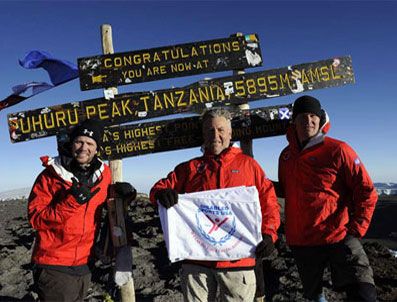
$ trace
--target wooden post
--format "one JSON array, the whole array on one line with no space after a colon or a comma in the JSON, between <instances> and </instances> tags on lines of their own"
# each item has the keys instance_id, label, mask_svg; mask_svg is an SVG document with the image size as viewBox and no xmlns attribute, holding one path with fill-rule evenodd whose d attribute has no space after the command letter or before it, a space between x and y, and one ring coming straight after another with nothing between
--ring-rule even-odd
<instances>
[{"instance_id":1,"label":"wooden post","mask_svg":"<svg viewBox=\"0 0 397 302\"><path fill-rule=\"evenodd\" d=\"M109 198L108 201L109 215L110 229L113 242L116 252L122 247L128 245L127 240L124 216L124 208L123 201L118 198ZM113 54L114 52L112 38L112 32L111 25L107 24L102 24L101 29L103 54ZM133 279L131 277L126 284L120 285L121 298L122 302L135 302L135 296ZM122 175L122 160L111 160L109 163L112 175L112 183L121 182L123 178ZM111 96L117 95L118 91L116 87L112 87L105 90L105 98L109 98L109 94ZM132 266L131 268L131 274L132 272Z\"/></svg>"},{"instance_id":2,"label":"wooden post","mask_svg":"<svg viewBox=\"0 0 397 302\"><path fill-rule=\"evenodd\" d=\"M244 139L240 140L240 145L243 152L243 153L252 157L253 157L252 139ZM248 110L250 107L247 101L246 103L239 105L239 109L244 110ZM245 74L244 68L243 70L237 70L233 71L233 75L238 75ZM240 33L236 33L236 36L241 36L244 34Z\"/></svg>"}]
</instances>

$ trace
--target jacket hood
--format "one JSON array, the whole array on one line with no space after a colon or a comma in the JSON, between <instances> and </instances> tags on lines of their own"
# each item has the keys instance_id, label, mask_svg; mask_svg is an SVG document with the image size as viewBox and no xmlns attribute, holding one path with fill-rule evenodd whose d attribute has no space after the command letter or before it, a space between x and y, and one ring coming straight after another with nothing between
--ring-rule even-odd
<instances>
[{"instance_id":1,"label":"jacket hood","mask_svg":"<svg viewBox=\"0 0 397 302\"><path fill-rule=\"evenodd\" d=\"M54 173L60 177L62 179L68 182L72 183L72 178L76 178L73 173L67 170L62 164L62 160L67 161L69 164L72 159L67 157L55 156L57 157L42 156L44 157L40 157L43 166L49 169L52 169ZM92 175L89 180L89 185L93 185L101 176L105 168L104 163L105 162L101 161L98 157L99 162L100 161L101 165Z\"/></svg>"},{"instance_id":2,"label":"jacket hood","mask_svg":"<svg viewBox=\"0 0 397 302\"><path fill-rule=\"evenodd\" d=\"M304 150L320 143L324 141L324 139L328 132L330 128L330 120L328 115L326 111L324 109L324 116L321 117L320 122L318 134L311 138L310 138L308 142L304 147L302 150ZM295 148L299 150L299 145L296 131L294 122L293 124L292 122L287 131L287 139L291 147L295 149Z\"/></svg>"}]
</instances>

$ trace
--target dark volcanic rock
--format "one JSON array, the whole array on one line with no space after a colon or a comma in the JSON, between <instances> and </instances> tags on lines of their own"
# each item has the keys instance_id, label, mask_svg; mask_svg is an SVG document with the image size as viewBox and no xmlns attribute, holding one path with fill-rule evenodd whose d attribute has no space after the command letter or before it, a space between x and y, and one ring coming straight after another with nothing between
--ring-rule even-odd
<instances>
[{"instance_id":1,"label":"dark volcanic rock","mask_svg":"<svg viewBox=\"0 0 397 302\"><path fill-rule=\"evenodd\" d=\"M132 232L132 248L134 260L134 281L137 301L175 302L182 301L182 296L180 292L179 264L171 264L168 259L156 208L151 205L145 196L141 195L138 199L129 209L128 224ZM32 301L36 298L32 290L32 275L30 269L30 256L34 238L33 233L27 221L26 210L26 200L0 201L0 301ZM277 244L278 253L274 254L272 259L266 260L264 264L266 274L267 294L267 301L304 301L302 294L302 288L296 266L285 243L283 234ZM371 236L371 241L365 242L364 247L369 256L374 272L379 301L397 301L397 258L392 255L387 247ZM119 301L119 295L112 281L112 265L103 259L96 262L93 274L93 282L86 301L102 301L110 297L115 301ZM325 272L324 293L329 301L342 301L345 295L332 291L329 271ZM370 234L375 234L377 230L373 229Z\"/></svg>"}]
</instances>

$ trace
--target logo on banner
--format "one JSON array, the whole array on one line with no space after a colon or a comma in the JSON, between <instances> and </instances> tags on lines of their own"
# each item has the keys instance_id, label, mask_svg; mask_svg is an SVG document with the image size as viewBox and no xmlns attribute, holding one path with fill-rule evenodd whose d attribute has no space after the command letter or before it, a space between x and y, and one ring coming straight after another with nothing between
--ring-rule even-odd
<instances>
[{"instance_id":1,"label":"logo on banner","mask_svg":"<svg viewBox=\"0 0 397 302\"><path fill-rule=\"evenodd\" d=\"M231 239L233 235L236 231L236 220L234 215L230 209L227 205L223 206L209 205L200 205L196 213L196 218L197 228L201 236L213 246L219 245L221 246L226 243Z\"/></svg>"}]
</instances>

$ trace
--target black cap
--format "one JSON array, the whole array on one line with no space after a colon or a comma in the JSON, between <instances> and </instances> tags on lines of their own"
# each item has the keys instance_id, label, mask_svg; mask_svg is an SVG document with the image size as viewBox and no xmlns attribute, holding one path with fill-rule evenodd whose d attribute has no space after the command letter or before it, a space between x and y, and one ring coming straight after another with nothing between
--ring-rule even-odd
<instances>
[{"instance_id":1,"label":"black cap","mask_svg":"<svg viewBox=\"0 0 397 302\"><path fill-rule=\"evenodd\" d=\"M321 118L323 111L321 108L321 104L320 103L316 98L306 95L305 95L296 99L293 105L293 114L292 118L295 119L298 114L303 113L311 113L316 115Z\"/></svg>"},{"instance_id":2,"label":"black cap","mask_svg":"<svg viewBox=\"0 0 397 302\"><path fill-rule=\"evenodd\" d=\"M73 143L74 139L79 136L86 136L91 138L95 140L96 143L98 148L102 142L103 132L103 126L101 122L97 120L89 119L88 119L84 121L79 125L74 128L70 134L70 143Z\"/></svg>"}]
</instances>

